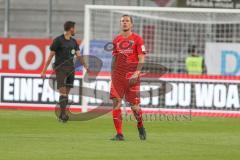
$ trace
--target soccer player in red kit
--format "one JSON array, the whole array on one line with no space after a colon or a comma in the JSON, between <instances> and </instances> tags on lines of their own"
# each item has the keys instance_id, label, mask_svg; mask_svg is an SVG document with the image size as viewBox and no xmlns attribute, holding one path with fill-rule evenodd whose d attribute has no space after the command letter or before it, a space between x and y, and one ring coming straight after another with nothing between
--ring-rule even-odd
<instances>
[{"instance_id":1,"label":"soccer player in red kit","mask_svg":"<svg viewBox=\"0 0 240 160\"><path fill-rule=\"evenodd\" d=\"M139 107L140 101L139 93L140 91L140 77L141 70L143 66L144 61L145 49L143 39L137 34L132 32L133 20L131 16L127 15L123 15L120 20L121 29L121 33L114 38L113 42L114 48L112 54L113 55L112 59L111 82L110 97L113 101L113 109L112 114L115 127L117 134L112 140L125 140L122 131L122 121L121 106L122 100L125 96L125 100L131 105L131 108L137 121L137 125L139 133L140 140L146 140L146 132L144 126L143 127L142 112L140 106Z\"/></svg>"}]
</instances>

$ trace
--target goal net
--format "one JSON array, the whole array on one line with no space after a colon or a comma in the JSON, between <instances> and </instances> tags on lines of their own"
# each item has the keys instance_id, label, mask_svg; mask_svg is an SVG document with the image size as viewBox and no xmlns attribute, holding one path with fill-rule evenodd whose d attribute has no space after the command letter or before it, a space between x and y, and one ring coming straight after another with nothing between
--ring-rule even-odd
<instances>
[{"instance_id":1,"label":"goal net","mask_svg":"<svg viewBox=\"0 0 240 160\"><path fill-rule=\"evenodd\" d=\"M142 107L159 108L203 109L212 110L239 110L238 83L236 78L238 75L238 56L240 36L240 10L216 9L178 8L144 7L88 5L85 7L84 42L84 55L88 55L95 56L102 61L101 73L95 82L83 82L85 86L92 87L102 90L109 91L110 80L106 73L110 72L111 60L111 44L113 37L119 33L120 29L120 17L125 14L133 16L134 26L132 30L143 37L147 52L145 68L148 72L159 73L160 75L157 80L145 79L141 88L143 90L147 90L142 98ZM185 62L186 58L191 55L193 45L198 55L202 56L205 60L206 72L202 75L192 76L187 74ZM86 106L97 105L101 100L91 97L85 97L84 103ZM89 58L89 64L92 70L96 69L99 66L93 58ZM159 85L161 80L165 81L165 85ZM220 53L214 53L224 46Z\"/></svg>"}]
</instances>

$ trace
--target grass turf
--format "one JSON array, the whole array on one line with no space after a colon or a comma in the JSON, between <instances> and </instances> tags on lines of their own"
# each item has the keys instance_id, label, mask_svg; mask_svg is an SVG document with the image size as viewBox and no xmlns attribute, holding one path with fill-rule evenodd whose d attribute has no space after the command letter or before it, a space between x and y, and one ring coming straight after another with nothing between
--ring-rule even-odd
<instances>
[{"instance_id":1,"label":"grass turf","mask_svg":"<svg viewBox=\"0 0 240 160\"><path fill-rule=\"evenodd\" d=\"M53 112L14 111L12 110L0 110L0 160L13 160L17 159L26 160L61 160L65 159L78 160L121 160L136 159L140 160L144 159L151 160L224 160L236 160L240 159L240 119L220 118L200 118L192 117L192 121L161 121L145 122L145 126L147 130L148 136L147 141L139 141L137 130L133 121L124 121L124 134L127 141L121 142L116 142L108 140L114 135L113 126L111 116L107 115L90 121L80 122L70 122L63 124L58 122Z\"/></svg>"}]
</instances>

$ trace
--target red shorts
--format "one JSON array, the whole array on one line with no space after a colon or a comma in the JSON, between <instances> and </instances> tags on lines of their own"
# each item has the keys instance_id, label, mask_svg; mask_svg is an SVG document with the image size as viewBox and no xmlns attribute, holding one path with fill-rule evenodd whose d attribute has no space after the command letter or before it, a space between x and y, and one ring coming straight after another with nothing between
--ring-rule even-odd
<instances>
[{"instance_id":1,"label":"red shorts","mask_svg":"<svg viewBox=\"0 0 240 160\"><path fill-rule=\"evenodd\" d=\"M116 98L120 98L123 99L125 95L125 100L130 103L134 105L136 105L140 103L140 82L139 78L138 81L134 84L133 85L129 84L129 79L121 77L122 76L113 76L112 79L111 84L110 95L110 99Z\"/></svg>"}]
</instances>

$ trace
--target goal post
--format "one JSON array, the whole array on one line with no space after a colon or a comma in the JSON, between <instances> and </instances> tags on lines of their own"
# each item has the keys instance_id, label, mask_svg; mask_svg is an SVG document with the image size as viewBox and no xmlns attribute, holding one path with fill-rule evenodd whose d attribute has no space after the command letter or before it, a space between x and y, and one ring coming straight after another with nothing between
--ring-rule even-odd
<instances>
[{"instance_id":1,"label":"goal post","mask_svg":"<svg viewBox=\"0 0 240 160\"><path fill-rule=\"evenodd\" d=\"M167 76L163 76L162 79L171 83L175 87L177 91L173 91L158 97L151 97L147 101L142 98L145 105L156 109L161 108L177 108L184 109L189 108L219 110L239 110L239 99L232 103L227 101L229 86L234 85L238 88L237 77L240 73L228 74L233 72L235 68L233 63L237 63L232 60L240 50L237 46L240 41L240 10L234 9L218 9L200 8L148 7L126 6L87 5L85 5L84 30L84 55L92 55L101 59L103 63L101 71L104 73L110 71L111 57L111 50L106 50L106 45L112 42L113 37L119 33L120 29L120 18L123 14L127 14L133 16L134 25L133 30L143 37L147 51L146 61L150 68L154 64L158 64L167 68ZM195 45L196 52L204 58L207 69L206 75L192 76L186 75L185 59L191 54L188 49ZM89 106L89 98L83 96L83 111L86 111ZM205 100L201 96L206 93L213 94L212 99ZM223 46L226 46L215 58L213 53ZM221 62L222 54L226 53L226 57L227 63ZM226 66L225 70L217 63L218 60ZM90 84L83 81L83 86L89 86ZM89 64L94 66L94 60ZM100 77L100 79L108 79L106 75L104 78ZM190 100L187 100L186 96L190 96ZM226 89L226 94L221 95ZM201 94L200 99L196 94ZM158 73L158 67L154 70ZM229 83L225 87L223 83ZM233 54L231 48L235 49ZM96 88L101 85L96 84ZM101 88L107 90L105 86ZM218 95L222 98L217 99ZM146 87L151 90L152 87ZM178 97L176 100L172 97ZM190 94L184 93L189 91ZM200 82L200 86L196 85Z\"/></svg>"}]
</instances>

